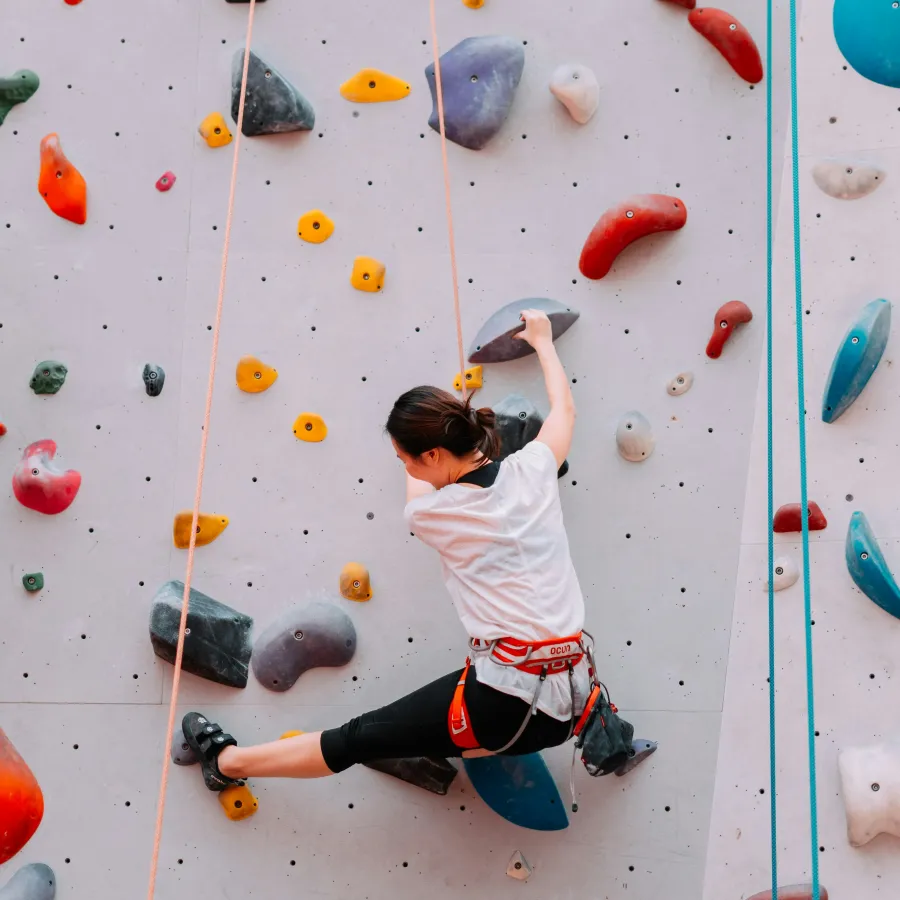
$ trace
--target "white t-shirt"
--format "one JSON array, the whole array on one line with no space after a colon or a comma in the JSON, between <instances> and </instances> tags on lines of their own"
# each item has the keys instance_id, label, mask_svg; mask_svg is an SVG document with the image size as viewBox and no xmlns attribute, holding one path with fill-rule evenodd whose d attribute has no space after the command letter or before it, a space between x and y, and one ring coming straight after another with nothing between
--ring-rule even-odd
<instances>
[{"instance_id":1,"label":"white t-shirt","mask_svg":"<svg viewBox=\"0 0 900 900\"><path fill-rule=\"evenodd\" d=\"M526 641L537 641L577 634L584 626L584 600L570 555L559 496L556 459L547 445L535 440L502 461L494 485L484 488L453 484L410 501L404 512L411 531L440 555L445 582L468 636L485 640L510 637ZM472 660L480 682L531 702L539 677L491 661L487 653L475 653ZM567 721L572 715L571 694L567 673L547 675L537 707L554 718ZM586 659L575 668L576 714L581 712L590 685Z\"/></svg>"}]
</instances>

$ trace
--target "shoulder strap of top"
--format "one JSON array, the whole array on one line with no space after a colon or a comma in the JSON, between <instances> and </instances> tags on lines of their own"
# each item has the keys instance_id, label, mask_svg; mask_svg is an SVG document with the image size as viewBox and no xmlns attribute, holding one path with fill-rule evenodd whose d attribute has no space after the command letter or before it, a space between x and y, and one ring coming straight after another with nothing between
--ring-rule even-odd
<instances>
[{"instance_id":1,"label":"shoulder strap of top","mask_svg":"<svg viewBox=\"0 0 900 900\"><path fill-rule=\"evenodd\" d=\"M500 466L500 462L496 461L491 461L483 466L468 473L459 478L456 483L466 483L475 485L482 488L489 487L493 485L499 473Z\"/></svg>"}]
</instances>

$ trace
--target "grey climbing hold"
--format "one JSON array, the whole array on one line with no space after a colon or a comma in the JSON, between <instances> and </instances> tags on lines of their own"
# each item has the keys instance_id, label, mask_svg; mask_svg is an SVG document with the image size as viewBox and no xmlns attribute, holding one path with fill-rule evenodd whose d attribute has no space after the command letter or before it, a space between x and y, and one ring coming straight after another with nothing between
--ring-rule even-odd
<instances>
[{"instance_id":1,"label":"grey climbing hold","mask_svg":"<svg viewBox=\"0 0 900 900\"><path fill-rule=\"evenodd\" d=\"M498 462L521 449L537 437L544 420L530 400L520 395L510 394L492 407L496 417L496 429L500 438L500 451L497 457ZM558 471L558 477L563 477L570 468L566 459Z\"/></svg>"},{"instance_id":2,"label":"grey climbing hold","mask_svg":"<svg viewBox=\"0 0 900 900\"><path fill-rule=\"evenodd\" d=\"M37 394L54 394L58 392L65 382L68 370L64 363L53 360L45 360L36 364L28 386Z\"/></svg>"},{"instance_id":3,"label":"grey climbing hold","mask_svg":"<svg viewBox=\"0 0 900 900\"><path fill-rule=\"evenodd\" d=\"M244 688L247 683L251 651L251 634L253 619L192 588L190 592L182 667L184 671L227 686ZM174 664L179 631L184 585L181 581L174 580L164 583L154 596L150 619L150 636L154 651L163 660Z\"/></svg>"},{"instance_id":4,"label":"grey climbing hold","mask_svg":"<svg viewBox=\"0 0 900 900\"><path fill-rule=\"evenodd\" d=\"M531 867L521 852L516 850L510 859L507 867L506 874L513 879L523 881L527 881L532 873Z\"/></svg>"},{"instance_id":5,"label":"grey climbing hold","mask_svg":"<svg viewBox=\"0 0 900 900\"><path fill-rule=\"evenodd\" d=\"M413 757L372 761L362 764L371 769L394 777L433 793L446 796L450 785L459 772L447 759L436 757Z\"/></svg>"},{"instance_id":6,"label":"grey climbing hold","mask_svg":"<svg viewBox=\"0 0 900 900\"><path fill-rule=\"evenodd\" d=\"M188 744L181 729L179 728L174 731L172 742L170 749L170 756L171 760L175 765L186 766L197 764L199 761L193 751Z\"/></svg>"},{"instance_id":7,"label":"grey climbing hold","mask_svg":"<svg viewBox=\"0 0 900 900\"><path fill-rule=\"evenodd\" d=\"M630 411L620 419L616 433L616 441L619 454L625 459L632 462L642 462L652 454L655 445L655 441L649 421L638 411Z\"/></svg>"},{"instance_id":8,"label":"grey climbing hold","mask_svg":"<svg viewBox=\"0 0 900 900\"><path fill-rule=\"evenodd\" d=\"M278 71L265 63L251 49L248 71L242 134L249 137L311 130L315 123L315 114L311 105L301 93ZM233 120L237 123L245 51L239 50L233 58L232 71L232 100L231 113Z\"/></svg>"},{"instance_id":9,"label":"grey climbing hold","mask_svg":"<svg viewBox=\"0 0 900 900\"><path fill-rule=\"evenodd\" d=\"M627 761L615 770L615 774L620 777L625 775L634 769L644 761L658 749L658 743L650 740L636 738L632 740L632 746Z\"/></svg>"},{"instance_id":10,"label":"grey climbing hold","mask_svg":"<svg viewBox=\"0 0 900 900\"><path fill-rule=\"evenodd\" d=\"M585 65L577 64L562 64L552 74L549 87L551 92L567 110L573 119L580 124L586 124L592 117L599 106L599 84L593 71Z\"/></svg>"},{"instance_id":11,"label":"grey climbing hold","mask_svg":"<svg viewBox=\"0 0 900 900\"><path fill-rule=\"evenodd\" d=\"M826 194L836 199L849 200L860 199L875 191L886 180L886 172L874 164L857 161L828 158L820 161L812 168L812 177L818 187Z\"/></svg>"},{"instance_id":12,"label":"grey climbing hold","mask_svg":"<svg viewBox=\"0 0 900 900\"><path fill-rule=\"evenodd\" d=\"M440 59L445 131L447 139L469 149L480 150L499 132L508 115L523 71L525 58L522 42L511 37L497 36L484 36L465 39L443 54ZM434 66L433 62L424 71L432 96L433 108L428 124L435 131L440 132Z\"/></svg>"},{"instance_id":13,"label":"grey climbing hold","mask_svg":"<svg viewBox=\"0 0 900 900\"><path fill-rule=\"evenodd\" d=\"M165 381L165 370L160 366L148 363L144 367L142 375L147 394L152 397L159 396L162 392Z\"/></svg>"},{"instance_id":14,"label":"grey climbing hold","mask_svg":"<svg viewBox=\"0 0 900 900\"><path fill-rule=\"evenodd\" d=\"M550 319L554 341L567 331L580 316L579 312L554 300L546 298L525 298L508 304L495 312L483 324L470 347L468 359L472 363L497 363L521 358L535 352L526 341L513 337L524 330L525 325L521 318L521 311L528 309L543 311Z\"/></svg>"},{"instance_id":15,"label":"grey climbing hold","mask_svg":"<svg viewBox=\"0 0 900 900\"><path fill-rule=\"evenodd\" d=\"M22 866L0 891L0 900L54 900L56 893L56 879L53 870L47 865L40 863L34 863Z\"/></svg>"},{"instance_id":16,"label":"grey climbing hold","mask_svg":"<svg viewBox=\"0 0 900 900\"><path fill-rule=\"evenodd\" d=\"M331 603L315 601L306 605L292 607L284 612L257 639L253 651L252 666L255 677L267 689L279 692L287 691L305 671L318 667L335 667L344 665L352 659L356 646L356 633L351 619L340 609Z\"/></svg>"}]
</instances>

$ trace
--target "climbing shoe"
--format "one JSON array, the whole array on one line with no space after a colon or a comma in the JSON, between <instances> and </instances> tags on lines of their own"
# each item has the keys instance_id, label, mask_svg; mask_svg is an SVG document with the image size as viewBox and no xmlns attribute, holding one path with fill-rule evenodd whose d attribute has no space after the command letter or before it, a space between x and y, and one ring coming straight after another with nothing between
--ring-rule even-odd
<instances>
[{"instance_id":1,"label":"climbing shoe","mask_svg":"<svg viewBox=\"0 0 900 900\"><path fill-rule=\"evenodd\" d=\"M188 712L182 720L182 730L187 743L196 756L201 766L205 783L209 790L219 792L230 786L244 784L243 780L233 779L221 773L216 760L224 748L230 746L238 746L232 735L225 733L218 724L210 722L207 718L196 712Z\"/></svg>"}]
</instances>

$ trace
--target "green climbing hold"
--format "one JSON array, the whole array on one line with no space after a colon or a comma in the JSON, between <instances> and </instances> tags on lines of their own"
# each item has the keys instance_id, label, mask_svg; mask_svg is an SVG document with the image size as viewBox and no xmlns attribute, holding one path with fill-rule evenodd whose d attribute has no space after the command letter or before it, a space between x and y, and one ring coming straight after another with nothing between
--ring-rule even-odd
<instances>
[{"instance_id":1,"label":"green climbing hold","mask_svg":"<svg viewBox=\"0 0 900 900\"><path fill-rule=\"evenodd\" d=\"M23 575L22 582L26 591L31 592L37 592L44 588L44 577L42 573L38 572L39 573L31 573Z\"/></svg>"},{"instance_id":2,"label":"green climbing hold","mask_svg":"<svg viewBox=\"0 0 900 900\"><path fill-rule=\"evenodd\" d=\"M36 365L29 383L32 390L37 394L56 394L65 382L68 370L64 363L53 360L45 360Z\"/></svg>"},{"instance_id":3,"label":"green climbing hold","mask_svg":"<svg viewBox=\"0 0 900 900\"><path fill-rule=\"evenodd\" d=\"M13 107L30 99L38 89L40 82L38 75L31 70L24 69L16 71L11 77L0 77L0 126L4 122L7 115Z\"/></svg>"}]
</instances>

